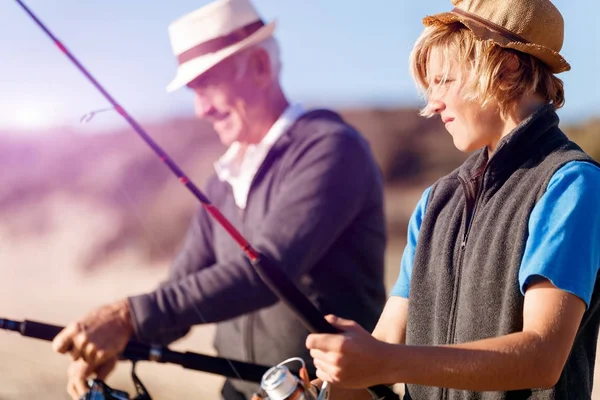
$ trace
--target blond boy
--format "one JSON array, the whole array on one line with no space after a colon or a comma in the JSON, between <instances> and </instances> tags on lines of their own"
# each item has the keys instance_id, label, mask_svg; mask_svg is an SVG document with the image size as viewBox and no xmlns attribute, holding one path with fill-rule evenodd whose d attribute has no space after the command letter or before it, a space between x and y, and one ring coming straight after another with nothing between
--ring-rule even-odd
<instances>
[{"instance_id":1,"label":"blond boy","mask_svg":"<svg viewBox=\"0 0 600 400\"><path fill-rule=\"evenodd\" d=\"M599 321L600 290L597 277L600 260L600 167L561 132L555 110L565 104L563 82L554 75L571 69L560 53L563 40L563 18L549 0L453 0L453 11L424 18L425 28L411 54L411 70L428 101L422 115L439 115L458 150L473 153L461 166L426 189L411 218L399 277L372 336L351 321L329 317L332 322L346 331L343 335L309 335L306 344L311 350L319 378L340 387L363 388L374 384L406 382L406 399L586 399L591 397Z\"/></svg>"}]
</instances>

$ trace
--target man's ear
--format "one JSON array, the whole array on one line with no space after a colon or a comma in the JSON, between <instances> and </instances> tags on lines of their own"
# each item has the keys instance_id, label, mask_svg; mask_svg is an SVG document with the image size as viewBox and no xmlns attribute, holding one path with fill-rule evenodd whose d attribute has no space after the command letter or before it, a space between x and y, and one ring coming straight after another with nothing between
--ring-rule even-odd
<instances>
[{"instance_id":1,"label":"man's ear","mask_svg":"<svg viewBox=\"0 0 600 400\"><path fill-rule=\"evenodd\" d=\"M271 67L271 62L269 53L265 49L261 48L255 48L250 56L249 63L249 67L248 71L257 84L261 87L267 86L272 81L272 77L273 71Z\"/></svg>"}]
</instances>

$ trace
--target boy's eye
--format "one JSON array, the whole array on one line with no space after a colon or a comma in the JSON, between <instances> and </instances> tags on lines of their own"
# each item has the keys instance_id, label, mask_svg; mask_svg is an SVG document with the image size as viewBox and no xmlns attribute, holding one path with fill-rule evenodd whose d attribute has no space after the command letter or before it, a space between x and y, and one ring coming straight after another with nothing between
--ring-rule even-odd
<instances>
[{"instance_id":1,"label":"boy's eye","mask_svg":"<svg viewBox=\"0 0 600 400\"><path fill-rule=\"evenodd\" d=\"M434 84L437 85L444 84L448 84L454 81L455 80L451 78L447 78L444 80L443 78L439 77L438 77L434 79Z\"/></svg>"}]
</instances>

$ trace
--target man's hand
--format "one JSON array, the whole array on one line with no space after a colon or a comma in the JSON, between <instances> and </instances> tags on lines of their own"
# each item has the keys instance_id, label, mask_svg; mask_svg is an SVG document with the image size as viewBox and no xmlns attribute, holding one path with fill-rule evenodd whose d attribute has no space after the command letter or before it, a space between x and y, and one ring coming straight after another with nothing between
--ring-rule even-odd
<instances>
[{"instance_id":1,"label":"man's hand","mask_svg":"<svg viewBox=\"0 0 600 400\"><path fill-rule=\"evenodd\" d=\"M390 344L377 340L368 332L355 322L330 315L325 318L331 323L344 332L340 334L311 334L307 337L306 346L314 360L314 364L317 369L317 377L324 381L332 382L336 387L353 388L363 388L382 383L379 378L382 368L382 363L385 359L386 349Z\"/></svg>"},{"instance_id":2,"label":"man's hand","mask_svg":"<svg viewBox=\"0 0 600 400\"><path fill-rule=\"evenodd\" d=\"M118 302L101 307L89 313L81 319L68 325L55 337L52 343L54 350L59 353L69 353L73 360L83 359L94 371L99 366L104 364L109 360L115 358L122 352L133 333L133 328L127 300L123 300Z\"/></svg>"},{"instance_id":3,"label":"man's hand","mask_svg":"<svg viewBox=\"0 0 600 400\"><path fill-rule=\"evenodd\" d=\"M90 365L81 359L71 362L68 368L67 373L68 380L67 385L67 391L70 397L74 400L78 400L86 393L90 391L86 382L87 378L91 376L95 373L97 379L104 381L113 370L117 362L117 358L115 357L100 365L94 370Z\"/></svg>"}]
</instances>

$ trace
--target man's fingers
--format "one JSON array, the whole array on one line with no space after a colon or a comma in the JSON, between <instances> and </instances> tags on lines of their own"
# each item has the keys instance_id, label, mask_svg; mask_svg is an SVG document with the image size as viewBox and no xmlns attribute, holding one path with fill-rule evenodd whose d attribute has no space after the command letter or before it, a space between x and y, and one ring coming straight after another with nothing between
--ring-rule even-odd
<instances>
[{"instance_id":1,"label":"man's fingers","mask_svg":"<svg viewBox=\"0 0 600 400\"><path fill-rule=\"evenodd\" d=\"M89 343L88 338L85 332L79 332L71 338L71 344L72 342L71 348L69 352L74 360L76 360L80 357L89 362L89 358L87 352L88 352L87 347Z\"/></svg>"},{"instance_id":2,"label":"man's fingers","mask_svg":"<svg viewBox=\"0 0 600 400\"><path fill-rule=\"evenodd\" d=\"M76 346L72 345L69 351L68 352L72 361L76 361L81 357L81 353L80 349Z\"/></svg>"},{"instance_id":3,"label":"man's fingers","mask_svg":"<svg viewBox=\"0 0 600 400\"><path fill-rule=\"evenodd\" d=\"M87 384L86 378L92 374L93 370L90 365L81 360L79 360L70 364L67 370L68 382L67 387L67 391L73 400L78 400L82 396L89 391Z\"/></svg>"},{"instance_id":4,"label":"man's fingers","mask_svg":"<svg viewBox=\"0 0 600 400\"><path fill-rule=\"evenodd\" d=\"M78 391L74 384L75 383L70 381L67 383L67 387L66 390L69 396L72 400L78 400L81 396L78 395Z\"/></svg>"},{"instance_id":5,"label":"man's fingers","mask_svg":"<svg viewBox=\"0 0 600 400\"><path fill-rule=\"evenodd\" d=\"M76 362L74 362L69 366L68 373L68 378L67 391L70 397L74 400L79 400L85 393L90 392L87 383L87 379L94 371L92 366L82 360ZM117 360L116 358L112 358L100 366L95 370L97 378L101 380L105 380L115 367Z\"/></svg>"},{"instance_id":6,"label":"man's fingers","mask_svg":"<svg viewBox=\"0 0 600 400\"><path fill-rule=\"evenodd\" d=\"M52 343L52 347L54 351L63 354L71 350L73 343L73 339L79 332L79 328L77 323L71 323L57 334L57 336L53 339Z\"/></svg>"},{"instance_id":7,"label":"man's fingers","mask_svg":"<svg viewBox=\"0 0 600 400\"><path fill-rule=\"evenodd\" d=\"M98 359L97 347L94 343L87 341L83 346L81 350L81 356L89 365L90 363L93 367L98 365L103 361Z\"/></svg>"},{"instance_id":8,"label":"man's fingers","mask_svg":"<svg viewBox=\"0 0 600 400\"><path fill-rule=\"evenodd\" d=\"M94 360L94 365L96 365L96 371L102 365L106 363L110 359L107 359L107 354L105 350L96 348L95 350L95 354L93 358Z\"/></svg>"},{"instance_id":9,"label":"man's fingers","mask_svg":"<svg viewBox=\"0 0 600 400\"><path fill-rule=\"evenodd\" d=\"M69 393L74 400L78 400L79 399L85 394L90 391L87 384L87 380L84 378L78 378L69 383L72 388Z\"/></svg>"},{"instance_id":10,"label":"man's fingers","mask_svg":"<svg viewBox=\"0 0 600 400\"><path fill-rule=\"evenodd\" d=\"M105 362L96 369L96 372L97 378L104 381L110 374L114 369L118 360L117 358L111 358Z\"/></svg>"}]
</instances>

